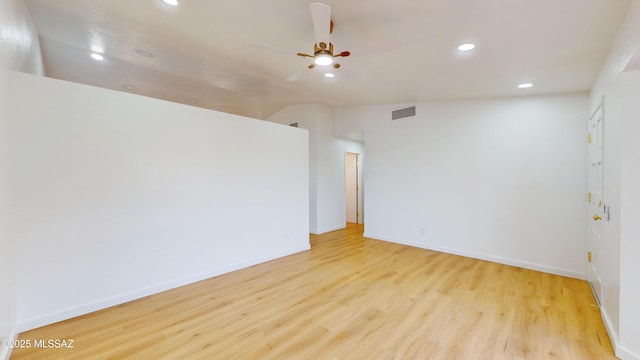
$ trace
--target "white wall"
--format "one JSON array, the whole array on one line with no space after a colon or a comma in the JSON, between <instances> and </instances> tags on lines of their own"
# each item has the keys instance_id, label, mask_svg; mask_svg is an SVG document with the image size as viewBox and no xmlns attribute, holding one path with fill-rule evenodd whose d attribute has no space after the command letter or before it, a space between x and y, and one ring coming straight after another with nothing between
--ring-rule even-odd
<instances>
[{"instance_id":1,"label":"white wall","mask_svg":"<svg viewBox=\"0 0 640 360\"><path fill-rule=\"evenodd\" d=\"M297 123L299 127L309 130L310 134L310 185L310 233L318 234L346 227L346 215L345 154L349 152L361 154L361 163L366 168L364 164L364 149L362 143L333 136L333 109L329 106L317 104L292 105L270 117L268 121L286 125Z\"/></svg>"},{"instance_id":2,"label":"white wall","mask_svg":"<svg viewBox=\"0 0 640 360\"><path fill-rule=\"evenodd\" d=\"M0 339L16 337L16 322L15 311L16 307L15 256L14 241L10 225L10 197L11 191L9 185L7 157L8 151L7 141L9 137L6 133L7 129L10 86L8 70L12 70L42 74L42 62L38 38L29 13L24 3L20 0L0 0L0 55L0 250ZM8 358L10 354L9 348L0 348L0 359Z\"/></svg>"},{"instance_id":3,"label":"white wall","mask_svg":"<svg viewBox=\"0 0 640 360\"><path fill-rule=\"evenodd\" d=\"M4 68L0 68L0 340L16 338L16 320L15 316L16 298L15 265L14 259L15 249L12 232L10 226L10 190L8 173L8 147L7 143L9 138L7 131L8 116L7 109L9 105L8 97L9 89L7 76L9 72ZM0 347L0 359L8 358L11 349Z\"/></svg>"},{"instance_id":4,"label":"white wall","mask_svg":"<svg viewBox=\"0 0 640 360\"><path fill-rule=\"evenodd\" d=\"M640 1L634 0L631 4L625 20L618 32L606 62L591 93L590 108L594 109L603 98L605 106L604 117L604 153L605 157L604 178L604 201L610 205L612 220L604 224L603 241L606 245L604 256L605 265L599 269L600 275L608 284L601 309L602 315L616 350L616 355L622 359L640 359L640 313L637 306L640 302L640 287L637 279L640 269L638 240L640 233L637 220L640 213L640 202L637 185L640 180L640 163L638 159L639 150L636 135L640 129L638 120L640 91L640 82L638 71L621 73L629 61L640 49Z\"/></svg>"},{"instance_id":5,"label":"white wall","mask_svg":"<svg viewBox=\"0 0 640 360\"><path fill-rule=\"evenodd\" d=\"M0 68L0 250L0 339L11 339L15 337L16 331L15 309L16 303L14 249L14 245L12 233L10 229L10 191L8 173L8 166L7 162L8 150L7 142L9 138L6 133L8 117L6 110L8 107L8 97L7 72L5 68ZM0 346L0 359L8 358L9 349Z\"/></svg>"},{"instance_id":6,"label":"white wall","mask_svg":"<svg viewBox=\"0 0 640 360\"><path fill-rule=\"evenodd\" d=\"M11 170L16 203L15 218L17 250L18 324L20 331L29 329L309 248L308 233L308 132L304 130L144 97L45 78L12 73Z\"/></svg>"},{"instance_id":7,"label":"white wall","mask_svg":"<svg viewBox=\"0 0 640 360\"><path fill-rule=\"evenodd\" d=\"M318 226L315 233L321 233L344 228L346 224L346 189L345 158L347 152L361 154L360 161L366 172L366 164L363 144L359 142L338 138L333 135L333 109L327 106L322 106L320 116L316 129L316 135L318 143L317 156L318 215Z\"/></svg>"},{"instance_id":8,"label":"white wall","mask_svg":"<svg viewBox=\"0 0 640 360\"><path fill-rule=\"evenodd\" d=\"M585 278L586 228L585 196L586 192L586 125L588 98L586 94L570 95L418 104L416 117L391 121L391 111L403 106L382 106L336 109L336 122L342 122L343 131L352 132L363 126L367 156L365 204L366 215L365 236L479 258L579 278Z\"/></svg>"},{"instance_id":9,"label":"white wall","mask_svg":"<svg viewBox=\"0 0 640 360\"><path fill-rule=\"evenodd\" d=\"M621 223L620 238L620 324L619 336L620 355L625 354L623 358L640 360L640 282L637 277L640 272L640 264L638 260L640 252L640 143L636 135L640 133L640 123L639 119L640 109L640 71L621 75L621 84L623 96L624 130L622 134L622 152L620 182L621 191L620 208Z\"/></svg>"},{"instance_id":10,"label":"white wall","mask_svg":"<svg viewBox=\"0 0 640 360\"><path fill-rule=\"evenodd\" d=\"M289 125L297 123L299 128L309 130L309 192L310 196L309 203L309 223L310 229L317 229L317 174L317 138L315 129L317 123L316 114L318 105L312 104L307 104L303 105L295 105L286 107L269 118L267 121L285 125Z\"/></svg>"},{"instance_id":11,"label":"white wall","mask_svg":"<svg viewBox=\"0 0 640 360\"><path fill-rule=\"evenodd\" d=\"M27 7L22 0L0 0L0 39L0 67L7 69L41 75L43 74L43 65L40 46L36 30Z\"/></svg>"}]
</instances>

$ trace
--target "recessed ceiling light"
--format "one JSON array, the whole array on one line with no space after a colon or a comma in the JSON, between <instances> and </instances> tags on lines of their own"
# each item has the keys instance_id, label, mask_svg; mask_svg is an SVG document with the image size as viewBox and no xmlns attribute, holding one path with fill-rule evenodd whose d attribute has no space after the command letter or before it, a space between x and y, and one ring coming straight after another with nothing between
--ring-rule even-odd
<instances>
[{"instance_id":1,"label":"recessed ceiling light","mask_svg":"<svg viewBox=\"0 0 640 360\"><path fill-rule=\"evenodd\" d=\"M518 85L518 88L524 89L529 88L530 88L534 85L531 83L522 83Z\"/></svg>"},{"instance_id":2,"label":"recessed ceiling light","mask_svg":"<svg viewBox=\"0 0 640 360\"><path fill-rule=\"evenodd\" d=\"M123 86L125 89L129 90L133 90L136 88L133 85L127 84Z\"/></svg>"},{"instance_id":3,"label":"recessed ceiling light","mask_svg":"<svg viewBox=\"0 0 640 360\"><path fill-rule=\"evenodd\" d=\"M155 56L151 53L147 51L139 49L138 48L135 52L140 55L146 57L152 57Z\"/></svg>"},{"instance_id":4,"label":"recessed ceiling light","mask_svg":"<svg viewBox=\"0 0 640 360\"><path fill-rule=\"evenodd\" d=\"M315 64L323 66L325 65L329 65L333 63L333 59L330 56L326 55L321 55L317 57L314 59Z\"/></svg>"},{"instance_id":5,"label":"recessed ceiling light","mask_svg":"<svg viewBox=\"0 0 640 360\"><path fill-rule=\"evenodd\" d=\"M172 6L177 6L178 4L178 0L161 0L165 3Z\"/></svg>"},{"instance_id":6,"label":"recessed ceiling light","mask_svg":"<svg viewBox=\"0 0 640 360\"><path fill-rule=\"evenodd\" d=\"M104 56L98 53L92 53L91 56L94 60L96 60L100 61L104 60Z\"/></svg>"},{"instance_id":7,"label":"recessed ceiling light","mask_svg":"<svg viewBox=\"0 0 640 360\"><path fill-rule=\"evenodd\" d=\"M466 43L458 46L457 49L460 51L469 51L475 49L476 45L472 43Z\"/></svg>"},{"instance_id":8,"label":"recessed ceiling light","mask_svg":"<svg viewBox=\"0 0 640 360\"><path fill-rule=\"evenodd\" d=\"M334 78L335 76L335 74L331 73L325 73L324 76L328 78Z\"/></svg>"}]
</instances>

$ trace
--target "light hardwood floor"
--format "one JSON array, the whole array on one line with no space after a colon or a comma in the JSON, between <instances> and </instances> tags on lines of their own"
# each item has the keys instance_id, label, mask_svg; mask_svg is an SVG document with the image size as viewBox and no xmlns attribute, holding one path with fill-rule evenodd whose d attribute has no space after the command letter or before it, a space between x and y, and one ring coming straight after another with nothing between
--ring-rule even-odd
<instances>
[{"instance_id":1,"label":"light hardwood floor","mask_svg":"<svg viewBox=\"0 0 640 360\"><path fill-rule=\"evenodd\" d=\"M21 334L19 339L74 339L74 349L22 349L14 351L12 359L546 359L616 359L587 282L483 261L362 238L362 226L352 225L346 229L311 237L312 250L286 257Z\"/></svg>"}]
</instances>

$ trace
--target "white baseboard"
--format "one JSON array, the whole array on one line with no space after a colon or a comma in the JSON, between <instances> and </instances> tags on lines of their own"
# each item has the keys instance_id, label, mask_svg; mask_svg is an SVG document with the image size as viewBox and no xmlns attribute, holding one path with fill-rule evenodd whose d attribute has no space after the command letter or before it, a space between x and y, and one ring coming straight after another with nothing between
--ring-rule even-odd
<instances>
[{"instance_id":1,"label":"white baseboard","mask_svg":"<svg viewBox=\"0 0 640 360\"><path fill-rule=\"evenodd\" d=\"M386 241L425 249L472 258L513 266L567 277L583 280L587 280L587 274L559 268L543 265L507 258L499 257L487 254L468 251L420 243L398 239L381 235L373 234L365 232L364 237Z\"/></svg>"},{"instance_id":2,"label":"white baseboard","mask_svg":"<svg viewBox=\"0 0 640 360\"><path fill-rule=\"evenodd\" d=\"M613 347L616 354L619 358L617 347L618 341L618 335L609 317L605 307L599 305L599 310L606 330L608 334Z\"/></svg>"},{"instance_id":3,"label":"white baseboard","mask_svg":"<svg viewBox=\"0 0 640 360\"><path fill-rule=\"evenodd\" d=\"M640 360L640 355L636 354L631 351L620 345L618 335L609 317L605 307L600 306L599 310L604 324L607 331L616 355L619 359L624 360Z\"/></svg>"},{"instance_id":4,"label":"white baseboard","mask_svg":"<svg viewBox=\"0 0 640 360\"><path fill-rule=\"evenodd\" d=\"M346 228L346 222L345 224L332 226L319 229L312 229L310 232L313 234L317 235L322 234L333 231L340 230Z\"/></svg>"},{"instance_id":5,"label":"white baseboard","mask_svg":"<svg viewBox=\"0 0 640 360\"><path fill-rule=\"evenodd\" d=\"M601 316L615 352L615 354L619 359L624 360L640 360L640 355L636 354L631 351L620 345L618 334L615 330L606 310L606 308L601 306L600 311Z\"/></svg>"},{"instance_id":6,"label":"white baseboard","mask_svg":"<svg viewBox=\"0 0 640 360\"><path fill-rule=\"evenodd\" d=\"M22 320L18 319L18 332L22 332L30 330L107 308L165 291L220 275L282 257L311 249L309 244L307 245L271 254L268 256L257 258L222 267L216 268L206 272L192 275L178 279L140 289L130 292L99 300L91 303L83 304L56 312L30 319Z\"/></svg>"},{"instance_id":7,"label":"white baseboard","mask_svg":"<svg viewBox=\"0 0 640 360\"><path fill-rule=\"evenodd\" d=\"M615 345L615 354L619 359L624 360L640 360L640 354L635 354L623 347L619 345Z\"/></svg>"},{"instance_id":8,"label":"white baseboard","mask_svg":"<svg viewBox=\"0 0 640 360\"><path fill-rule=\"evenodd\" d=\"M0 360L9 360L10 357L13 349L9 347L0 347ZM18 336L18 332L14 329L7 338L8 339L13 340L17 340Z\"/></svg>"}]
</instances>

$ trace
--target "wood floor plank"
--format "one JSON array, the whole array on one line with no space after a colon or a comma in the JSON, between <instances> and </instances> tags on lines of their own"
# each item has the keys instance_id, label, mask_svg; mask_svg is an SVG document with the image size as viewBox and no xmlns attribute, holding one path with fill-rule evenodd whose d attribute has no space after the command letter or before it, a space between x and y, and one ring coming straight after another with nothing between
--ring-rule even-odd
<instances>
[{"instance_id":1,"label":"wood floor plank","mask_svg":"<svg viewBox=\"0 0 640 360\"><path fill-rule=\"evenodd\" d=\"M364 238L362 226L351 225L347 229L310 237L310 250L230 273L21 334L19 339L74 339L74 349L16 349L10 359L365 359L616 359L587 282L513 267Z\"/></svg>"}]
</instances>

